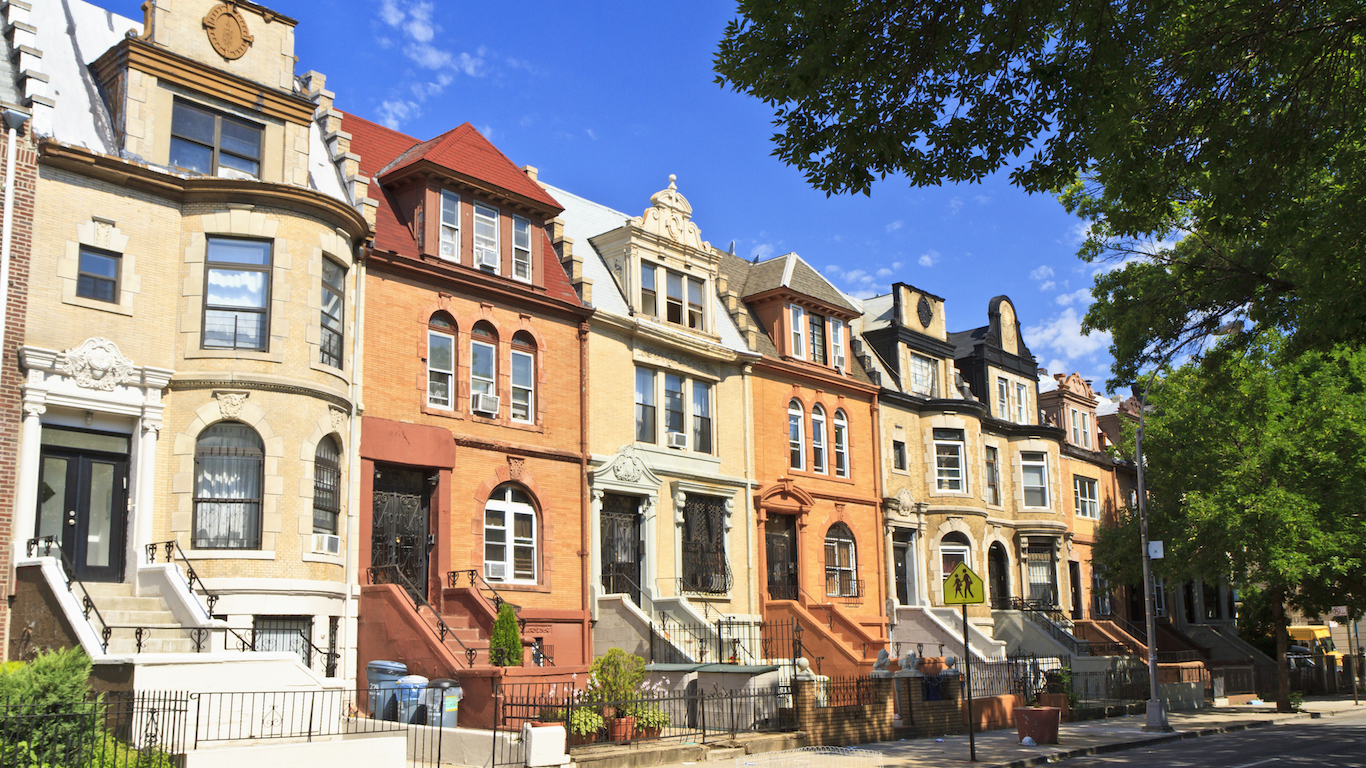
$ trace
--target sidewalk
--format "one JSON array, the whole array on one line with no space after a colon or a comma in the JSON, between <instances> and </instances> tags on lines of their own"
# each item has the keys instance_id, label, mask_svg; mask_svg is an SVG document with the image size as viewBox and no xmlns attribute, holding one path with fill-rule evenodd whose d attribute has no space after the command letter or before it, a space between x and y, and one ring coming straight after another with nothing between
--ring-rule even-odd
<instances>
[{"instance_id":1,"label":"sidewalk","mask_svg":"<svg viewBox=\"0 0 1366 768\"><path fill-rule=\"evenodd\" d=\"M1119 751L1149 744L1268 726L1357 711L1366 714L1366 702L1355 708L1350 697L1312 697L1305 702L1301 713L1277 714L1273 703L1262 706L1232 706L1169 714L1169 723L1176 730L1172 733L1146 733L1141 730L1146 721L1143 715L1064 724L1059 729L1059 744L1030 747L1020 747L1014 729L983 732L976 735L978 765L988 768L1020 768L1083 755ZM859 749L875 750L884 753L884 768L959 768L968 763L969 749L968 736L964 734L933 739L919 739L859 745ZM690 768L709 764L698 762L663 766L659 768Z\"/></svg>"}]
</instances>

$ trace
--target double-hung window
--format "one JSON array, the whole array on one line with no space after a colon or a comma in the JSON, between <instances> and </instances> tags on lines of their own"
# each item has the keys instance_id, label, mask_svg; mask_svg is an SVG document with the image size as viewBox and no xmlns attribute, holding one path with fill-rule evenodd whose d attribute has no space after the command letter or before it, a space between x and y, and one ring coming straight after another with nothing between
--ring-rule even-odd
<instances>
[{"instance_id":1,"label":"double-hung window","mask_svg":"<svg viewBox=\"0 0 1366 768\"><path fill-rule=\"evenodd\" d=\"M641 280L640 297L640 310L642 314L651 317L657 316L657 287L656 277L657 269L655 265L642 262L640 269Z\"/></svg>"},{"instance_id":2,"label":"double-hung window","mask_svg":"<svg viewBox=\"0 0 1366 768\"><path fill-rule=\"evenodd\" d=\"M684 405L684 384L685 380L682 376L666 373L664 377L664 411L665 421L664 425L666 434L685 434Z\"/></svg>"},{"instance_id":3,"label":"double-hung window","mask_svg":"<svg viewBox=\"0 0 1366 768\"><path fill-rule=\"evenodd\" d=\"M511 417L514 422L532 423L535 419L535 388L536 368L535 347L528 335L523 332L514 335L511 356Z\"/></svg>"},{"instance_id":4,"label":"double-hung window","mask_svg":"<svg viewBox=\"0 0 1366 768\"><path fill-rule=\"evenodd\" d=\"M496 273L500 271L498 210L475 202L474 209L474 267Z\"/></svg>"},{"instance_id":5,"label":"double-hung window","mask_svg":"<svg viewBox=\"0 0 1366 768\"><path fill-rule=\"evenodd\" d=\"M334 438L329 435L320 440L315 451L314 474L313 533L337 534L339 515L341 504L341 483L340 450Z\"/></svg>"},{"instance_id":6,"label":"double-hung window","mask_svg":"<svg viewBox=\"0 0 1366 768\"><path fill-rule=\"evenodd\" d=\"M213 349L229 349L266 350L269 333L269 314L272 247L271 242L211 236L207 239L203 347Z\"/></svg>"},{"instance_id":7,"label":"double-hung window","mask_svg":"<svg viewBox=\"0 0 1366 768\"><path fill-rule=\"evenodd\" d=\"M262 127L258 124L198 107L176 99L173 105L169 165L203 174L231 178L260 177Z\"/></svg>"},{"instance_id":8,"label":"double-hung window","mask_svg":"<svg viewBox=\"0 0 1366 768\"><path fill-rule=\"evenodd\" d=\"M808 317L810 348L810 358L812 362L823 365L827 363L825 336L825 317L811 312Z\"/></svg>"},{"instance_id":9,"label":"double-hung window","mask_svg":"<svg viewBox=\"0 0 1366 768\"><path fill-rule=\"evenodd\" d=\"M1084 411L1081 415L1081 424L1082 446L1086 448L1091 448L1091 433L1089 413Z\"/></svg>"},{"instance_id":10,"label":"double-hung window","mask_svg":"<svg viewBox=\"0 0 1366 768\"><path fill-rule=\"evenodd\" d=\"M843 321L832 318L830 322L831 324L831 339L832 363L836 370L840 372L844 372L846 365L846 359L844 341L844 333L845 327Z\"/></svg>"},{"instance_id":11,"label":"double-hung window","mask_svg":"<svg viewBox=\"0 0 1366 768\"><path fill-rule=\"evenodd\" d=\"M118 303L119 255L97 251L83 246L80 250L76 294L81 297L105 302Z\"/></svg>"},{"instance_id":12,"label":"double-hung window","mask_svg":"<svg viewBox=\"0 0 1366 768\"><path fill-rule=\"evenodd\" d=\"M818 404L813 407L811 420L812 448L812 471L823 474L827 472L826 461L826 419L824 409Z\"/></svg>"},{"instance_id":13,"label":"double-hung window","mask_svg":"<svg viewBox=\"0 0 1366 768\"><path fill-rule=\"evenodd\" d=\"M803 339L805 317L805 313L802 307L795 305L789 305L791 336L791 356L804 359L805 355Z\"/></svg>"},{"instance_id":14,"label":"double-hung window","mask_svg":"<svg viewBox=\"0 0 1366 768\"><path fill-rule=\"evenodd\" d=\"M1028 397L1026 385L1022 383L1017 382L1015 386L1016 390L1016 410L1017 416L1016 421L1021 424L1030 423L1027 417L1028 409Z\"/></svg>"},{"instance_id":15,"label":"double-hung window","mask_svg":"<svg viewBox=\"0 0 1366 768\"><path fill-rule=\"evenodd\" d=\"M1045 508L1049 506L1047 483L1048 475L1046 454L1041 452L1021 452L1021 458L1024 506L1029 507Z\"/></svg>"},{"instance_id":16,"label":"double-hung window","mask_svg":"<svg viewBox=\"0 0 1366 768\"><path fill-rule=\"evenodd\" d=\"M656 443L656 410L655 371L644 368L636 368L635 402L635 416L636 430L635 439L641 442Z\"/></svg>"},{"instance_id":17,"label":"double-hung window","mask_svg":"<svg viewBox=\"0 0 1366 768\"><path fill-rule=\"evenodd\" d=\"M999 460L998 448L989 445L985 449L985 479L987 496L986 500L988 504L1000 506L1001 502Z\"/></svg>"},{"instance_id":18,"label":"double-hung window","mask_svg":"<svg viewBox=\"0 0 1366 768\"><path fill-rule=\"evenodd\" d=\"M529 496L519 488L511 484L506 484L494 490L485 506L484 547L484 575L489 581L530 583L536 581L536 515Z\"/></svg>"},{"instance_id":19,"label":"double-hung window","mask_svg":"<svg viewBox=\"0 0 1366 768\"><path fill-rule=\"evenodd\" d=\"M793 399L789 404L788 413L789 435L789 465L792 470L801 470L805 469L804 420L804 411L799 401Z\"/></svg>"},{"instance_id":20,"label":"double-hung window","mask_svg":"<svg viewBox=\"0 0 1366 768\"><path fill-rule=\"evenodd\" d=\"M1077 517L1097 519L1099 515L1097 480L1080 477L1074 477L1074 497Z\"/></svg>"},{"instance_id":21,"label":"double-hung window","mask_svg":"<svg viewBox=\"0 0 1366 768\"><path fill-rule=\"evenodd\" d=\"M892 444L893 462L893 469L903 471L907 469L907 460L906 445L904 441L900 440L893 440Z\"/></svg>"},{"instance_id":22,"label":"double-hung window","mask_svg":"<svg viewBox=\"0 0 1366 768\"><path fill-rule=\"evenodd\" d=\"M497 371L497 353L496 338L486 329L476 325L472 335L470 355L470 378L471 410L477 413L496 415L500 409L496 391Z\"/></svg>"},{"instance_id":23,"label":"double-hung window","mask_svg":"<svg viewBox=\"0 0 1366 768\"><path fill-rule=\"evenodd\" d=\"M1071 438L1073 445L1082 446L1081 438L1080 421L1079 411L1075 408L1070 410L1071 420Z\"/></svg>"},{"instance_id":24,"label":"double-hung window","mask_svg":"<svg viewBox=\"0 0 1366 768\"><path fill-rule=\"evenodd\" d=\"M683 324L683 303L684 279L681 274L666 270L666 320L671 323Z\"/></svg>"},{"instance_id":25,"label":"double-hung window","mask_svg":"<svg viewBox=\"0 0 1366 768\"><path fill-rule=\"evenodd\" d=\"M429 407L448 409L453 407L454 394L453 390L454 374L454 324L443 314L439 313L430 319L427 336L427 403Z\"/></svg>"},{"instance_id":26,"label":"double-hung window","mask_svg":"<svg viewBox=\"0 0 1366 768\"><path fill-rule=\"evenodd\" d=\"M704 453L712 453L711 385L702 382L694 381L690 384L692 388L693 450Z\"/></svg>"},{"instance_id":27,"label":"double-hung window","mask_svg":"<svg viewBox=\"0 0 1366 768\"><path fill-rule=\"evenodd\" d=\"M343 358L343 315L345 268L325 257L322 261L320 336L320 363L341 369Z\"/></svg>"},{"instance_id":28,"label":"double-hung window","mask_svg":"<svg viewBox=\"0 0 1366 768\"><path fill-rule=\"evenodd\" d=\"M826 595L833 597L859 597L860 593L856 567L856 544L851 530L843 523L835 523L828 531L824 542L826 582Z\"/></svg>"},{"instance_id":29,"label":"double-hung window","mask_svg":"<svg viewBox=\"0 0 1366 768\"><path fill-rule=\"evenodd\" d=\"M440 194L439 257L452 261L458 261L460 253L460 225L459 196L447 190L442 190Z\"/></svg>"},{"instance_id":30,"label":"double-hung window","mask_svg":"<svg viewBox=\"0 0 1366 768\"><path fill-rule=\"evenodd\" d=\"M261 549L264 444L258 433L246 424L226 421L215 424L200 432L195 445L195 478L193 547L197 549Z\"/></svg>"},{"instance_id":31,"label":"double-hung window","mask_svg":"<svg viewBox=\"0 0 1366 768\"><path fill-rule=\"evenodd\" d=\"M1009 420L1010 416L1009 395L1009 388L1008 381L1004 378L997 378L997 385L998 410L999 416L1002 420Z\"/></svg>"},{"instance_id":32,"label":"double-hung window","mask_svg":"<svg viewBox=\"0 0 1366 768\"><path fill-rule=\"evenodd\" d=\"M848 425L845 413L841 410L837 410L834 415L832 428L835 476L845 478L849 477L848 450Z\"/></svg>"},{"instance_id":33,"label":"double-hung window","mask_svg":"<svg viewBox=\"0 0 1366 768\"><path fill-rule=\"evenodd\" d=\"M513 277L518 280L530 282L532 277L531 240L531 229L530 222L524 218L513 215L512 220L513 246L512 254L513 272Z\"/></svg>"},{"instance_id":34,"label":"double-hung window","mask_svg":"<svg viewBox=\"0 0 1366 768\"><path fill-rule=\"evenodd\" d=\"M697 278L689 277L687 281L688 287L688 313L687 324L690 329L704 330L704 315L705 283Z\"/></svg>"},{"instance_id":35,"label":"double-hung window","mask_svg":"<svg viewBox=\"0 0 1366 768\"><path fill-rule=\"evenodd\" d=\"M937 384L936 363L929 358L912 353L910 357L911 381L911 389L913 393L930 397L938 397Z\"/></svg>"},{"instance_id":36,"label":"double-hung window","mask_svg":"<svg viewBox=\"0 0 1366 768\"><path fill-rule=\"evenodd\" d=\"M936 486L938 491L961 492L967 490L964 457L964 436L962 430L935 428L933 433L936 461Z\"/></svg>"}]
</instances>

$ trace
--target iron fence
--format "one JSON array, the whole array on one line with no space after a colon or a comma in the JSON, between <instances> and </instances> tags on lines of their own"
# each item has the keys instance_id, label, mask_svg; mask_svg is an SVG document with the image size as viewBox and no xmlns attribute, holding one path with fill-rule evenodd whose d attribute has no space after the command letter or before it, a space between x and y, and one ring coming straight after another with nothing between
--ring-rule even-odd
<instances>
[{"instance_id":1,"label":"iron fence","mask_svg":"<svg viewBox=\"0 0 1366 768\"><path fill-rule=\"evenodd\" d=\"M661 613L659 620L652 622L647 661L653 663L729 663L749 665L763 665L780 661L788 663L796 656L801 631L795 621L748 622L722 618L707 624L677 621L669 613Z\"/></svg>"},{"instance_id":2,"label":"iron fence","mask_svg":"<svg viewBox=\"0 0 1366 768\"><path fill-rule=\"evenodd\" d=\"M858 706L872 704L880 699L880 681L866 677L831 677L817 682L816 689L817 706L828 707Z\"/></svg>"},{"instance_id":3,"label":"iron fence","mask_svg":"<svg viewBox=\"0 0 1366 768\"><path fill-rule=\"evenodd\" d=\"M1061 657L1013 656L1003 661L972 662L971 694L973 699L1012 694L1022 695L1027 701L1031 700L1039 693L1044 692L1050 681L1050 675L1054 675L1068 666L1067 660Z\"/></svg>"},{"instance_id":4,"label":"iron fence","mask_svg":"<svg viewBox=\"0 0 1366 768\"><path fill-rule=\"evenodd\" d=\"M180 692L117 692L73 701L55 701L37 697L0 700L0 764L9 768L45 768L49 766L138 766L142 768L174 768L185 751L184 740L187 697Z\"/></svg>"},{"instance_id":5,"label":"iron fence","mask_svg":"<svg viewBox=\"0 0 1366 768\"><path fill-rule=\"evenodd\" d=\"M1109 706L1127 704L1148 700L1150 695L1150 679L1147 667L1135 666L1101 671L1071 672L1071 687L1078 704L1085 706Z\"/></svg>"}]
</instances>

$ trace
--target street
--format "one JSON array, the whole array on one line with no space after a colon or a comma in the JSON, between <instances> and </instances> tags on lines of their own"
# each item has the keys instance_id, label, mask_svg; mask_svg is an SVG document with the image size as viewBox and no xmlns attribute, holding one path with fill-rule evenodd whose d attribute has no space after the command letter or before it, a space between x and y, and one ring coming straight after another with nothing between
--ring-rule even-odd
<instances>
[{"instance_id":1,"label":"street","mask_svg":"<svg viewBox=\"0 0 1366 768\"><path fill-rule=\"evenodd\" d=\"M1297 765L1342 768L1366 766L1366 713L1330 717L1306 722L1174 742L1155 747L1134 749L1103 756L1081 757L1065 761L1070 768L1109 768L1115 766L1162 766L1166 768L1252 768L1256 766Z\"/></svg>"}]
</instances>

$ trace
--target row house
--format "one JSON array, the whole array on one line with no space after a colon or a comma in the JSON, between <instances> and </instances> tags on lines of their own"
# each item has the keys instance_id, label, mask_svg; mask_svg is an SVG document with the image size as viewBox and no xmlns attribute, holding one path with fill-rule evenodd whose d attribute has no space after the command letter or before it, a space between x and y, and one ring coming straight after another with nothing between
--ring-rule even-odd
<instances>
[{"instance_id":1,"label":"row house","mask_svg":"<svg viewBox=\"0 0 1366 768\"><path fill-rule=\"evenodd\" d=\"M160 652L200 650L207 668L252 654L258 675L239 684L299 684L339 673L354 618L347 547L356 483L359 288L358 247L371 229L346 182L358 172L320 74L295 75L294 20L256 5L192 0L147 5L141 22L74 0L60 4L8 4L9 24L22 35L25 86L46 89L30 99L37 168L23 345L16 352L23 412L14 500L12 552L17 559L8 655L20 659L49 644L80 644L95 658L98 675L143 686L166 685L167 668L148 661ZM96 606L85 622L64 601L84 598ZM50 589L71 579L74 591Z\"/></svg>"}]
</instances>

